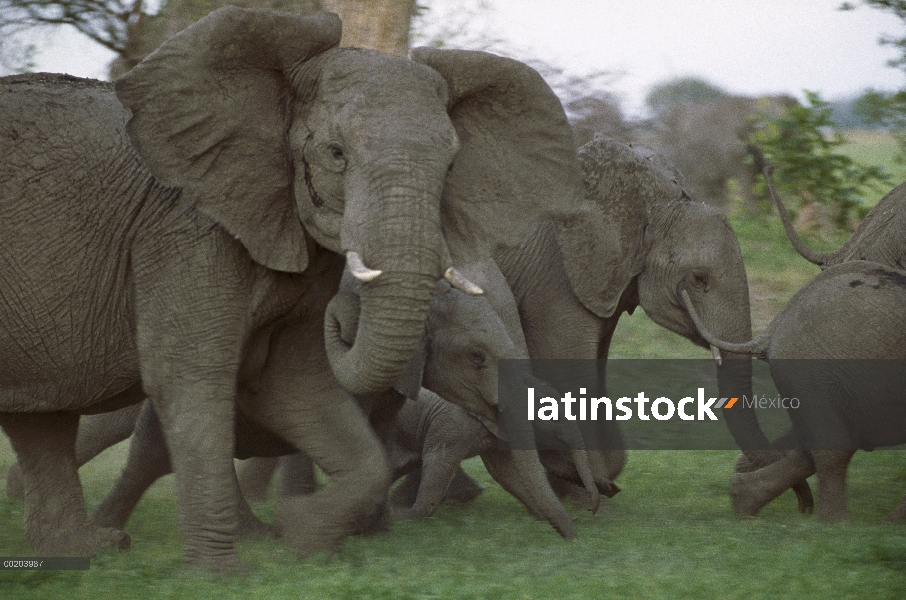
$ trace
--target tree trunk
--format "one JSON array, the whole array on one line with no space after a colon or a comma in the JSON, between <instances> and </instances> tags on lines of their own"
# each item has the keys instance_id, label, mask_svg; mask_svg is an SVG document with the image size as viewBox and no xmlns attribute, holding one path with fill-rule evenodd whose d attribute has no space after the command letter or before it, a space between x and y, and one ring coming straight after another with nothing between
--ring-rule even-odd
<instances>
[{"instance_id":1,"label":"tree trunk","mask_svg":"<svg viewBox=\"0 0 906 600\"><path fill-rule=\"evenodd\" d=\"M406 57L409 49L409 35L410 21L415 9L415 0L321 0L323 10L338 13L343 23L343 33L341 45L373 49L395 56Z\"/></svg>"}]
</instances>

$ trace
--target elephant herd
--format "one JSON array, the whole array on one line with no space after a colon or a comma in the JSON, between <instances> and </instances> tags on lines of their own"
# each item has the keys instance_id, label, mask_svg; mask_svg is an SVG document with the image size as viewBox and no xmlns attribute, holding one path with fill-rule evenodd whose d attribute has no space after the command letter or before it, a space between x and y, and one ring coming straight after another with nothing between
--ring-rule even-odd
<instances>
[{"instance_id":1,"label":"elephant herd","mask_svg":"<svg viewBox=\"0 0 906 600\"><path fill-rule=\"evenodd\" d=\"M762 337L752 341L748 285L738 241L723 213L690 199L679 171L659 155L600 136L575 152L572 132L557 98L536 72L517 61L479 52L423 48L405 59L339 46L342 25L334 15L305 16L227 6L176 35L114 84L41 73L0 78L0 423L18 456L6 479L8 494L23 496L25 537L37 553L80 556L131 543L122 529L144 490L160 476L174 471L186 565L212 571L241 571L236 535L280 533L300 556L336 550L347 536L385 526L391 516L420 517L432 514L445 498L472 499L481 489L458 466L464 458L480 456L494 480L568 540L578 532L558 496L571 491L591 510L620 490L613 481L626 463L623 450L604 450L569 422L521 433L559 437L571 450L499 450L497 361L504 358L605 360L619 317L641 306L656 323L715 353L720 395L751 396L751 354L774 358L906 358L900 317L906 297L902 186L889 193L840 252L816 258L831 266L796 296ZM742 452L731 491L738 512L752 514L791 485L809 507L808 475L818 472L822 517L844 516L843 475L852 450L906 442L877 423L903 423L904 402L864 407L871 419L853 418L854 399L830 406L854 447L830 452L814 445L807 420L771 446L750 407L726 412L725 421ZM256 519L240 490L233 458L288 456L292 474L278 503L278 529ZM93 514L87 515L77 469L101 450L131 436L128 462L114 488ZM602 390L598 365L569 383ZM613 424L598 431L611 447L622 447L621 432ZM526 369L523 380L556 391L567 382L540 381ZM405 475L407 479L390 498L389 485ZM313 464L325 473L327 484L316 483Z\"/></svg>"}]
</instances>

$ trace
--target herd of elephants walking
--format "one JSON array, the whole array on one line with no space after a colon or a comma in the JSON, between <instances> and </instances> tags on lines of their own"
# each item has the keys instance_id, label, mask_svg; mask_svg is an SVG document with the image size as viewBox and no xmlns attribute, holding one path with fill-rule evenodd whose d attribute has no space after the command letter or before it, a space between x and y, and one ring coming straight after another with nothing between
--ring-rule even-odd
<instances>
[{"instance_id":1,"label":"herd of elephants walking","mask_svg":"<svg viewBox=\"0 0 906 600\"><path fill-rule=\"evenodd\" d=\"M235 545L238 534L279 535L302 557L339 548L346 536L386 527L392 518L430 516L445 499L471 500L482 490L458 465L479 455L492 478L568 540L578 532L560 497L572 493L589 511L617 492L625 451L596 449L570 421L519 433L558 436L571 450L499 450L497 361L504 358L605 360L619 317L641 306L654 322L713 352L721 397L752 396L751 359L906 359L906 184L887 194L840 250L822 255L803 246L775 195L793 244L824 270L789 302L763 335L753 340L747 279L738 241L724 213L692 198L677 167L653 151L599 136L577 151L559 99L535 71L521 62L481 52L420 48L407 59L340 46L341 22L332 14L308 16L230 7L217 10L172 38L113 84L47 73L0 78L0 422L18 457L7 476L7 493L24 499L25 538L39 555L86 555L131 544L123 527L145 489L161 475L175 473L185 564L205 571L243 570ZM737 513L752 514L791 487L804 511L815 505L806 478L817 472L819 518L846 517L845 473L854 450L906 443L906 402L894 377L882 401L854 390L844 371L820 371L814 380L774 373L777 388L831 390L791 417L793 428L776 441L767 440L751 407L725 412L725 421L741 450L730 490ZM115 487L91 516L86 512L77 469L102 450L131 436L129 459ZM244 497L269 478L278 455L286 470L274 526L257 520ZM539 381L527 368L523 380L555 394L560 382ZM616 425L600 430L614 448L622 447ZM602 391L597 370L577 384ZM238 477L233 458L250 458L242 471ZM906 518L906 499L890 516ZM319 485L314 464L327 476Z\"/></svg>"}]
</instances>

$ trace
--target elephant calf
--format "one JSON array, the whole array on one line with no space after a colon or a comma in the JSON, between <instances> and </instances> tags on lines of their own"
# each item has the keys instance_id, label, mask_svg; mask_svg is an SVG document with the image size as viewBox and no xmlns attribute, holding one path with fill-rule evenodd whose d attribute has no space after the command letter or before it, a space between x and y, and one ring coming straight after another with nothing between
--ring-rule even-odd
<instances>
[{"instance_id":1,"label":"elephant calf","mask_svg":"<svg viewBox=\"0 0 906 600\"><path fill-rule=\"evenodd\" d=\"M787 410L794 427L787 435L795 449L780 459L759 469L735 474L730 491L737 513L751 516L789 487L817 472L819 482L819 519L828 520L848 517L845 482L847 466L856 449L867 450L906 443L906 372L902 362L906 357L906 272L868 261L850 261L828 267L790 300L760 337L746 343L729 343L715 337L705 328L683 289L680 294L703 338L720 349L753 355L769 360L773 379L782 397L799 400ZM903 504L889 516L896 518L904 512Z\"/></svg>"}]
</instances>

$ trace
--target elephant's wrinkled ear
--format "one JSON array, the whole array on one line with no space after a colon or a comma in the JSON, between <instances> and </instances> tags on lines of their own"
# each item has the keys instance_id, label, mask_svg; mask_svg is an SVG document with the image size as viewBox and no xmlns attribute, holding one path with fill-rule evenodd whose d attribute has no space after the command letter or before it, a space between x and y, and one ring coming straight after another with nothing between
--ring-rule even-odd
<instances>
[{"instance_id":1,"label":"elephant's wrinkled ear","mask_svg":"<svg viewBox=\"0 0 906 600\"><path fill-rule=\"evenodd\" d=\"M447 82L450 93L449 112L461 144L446 180L442 201L442 227L455 263L469 262L489 256L499 249L518 245L540 219L557 219L573 213L582 199L572 131L559 100L537 72L521 62L481 52L419 48L411 52L412 59L435 69Z\"/></svg>"},{"instance_id":2,"label":"elephant's wrinkled ear","mask_svg":"<svg viewBox=\"0 0 906 600\"><path fill-rule=\"evenodd\" d=\"M586 198L595 206L592 212L569 218L558 225L557 235L569 279L577 296L587 308L602 318L612 316L623 292L632 279L644 269L645 229L648 223L647 208L648 195L640 189L653 170L651 165L630 147L603 136L596 136L595 140L583 146L578 153L583 175Z\"/></svg>"},{"instance_id":3,"label":"elephant's wrinkled ear","mask_svg":"<svg viewBox=\"0 0 906 600\"><path fill-rule=\"evenodd\" d=\"M118 98L133 113L128 125L129 138L155 177L164 185L183 188L183 197L241 241L256 262L280 271L301 272L307 267L306 236L296 213L292 190L293 171L287 141L290 119L291 87L288 83L306 61L339 43L341 27L338 17L328 13L307 17L271 11L228 7L217 10L175 36L114 84Z\"/></svg>"}]
</instances>

